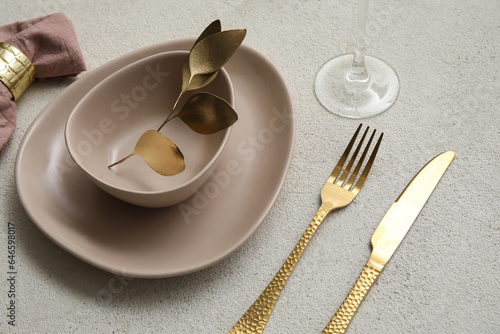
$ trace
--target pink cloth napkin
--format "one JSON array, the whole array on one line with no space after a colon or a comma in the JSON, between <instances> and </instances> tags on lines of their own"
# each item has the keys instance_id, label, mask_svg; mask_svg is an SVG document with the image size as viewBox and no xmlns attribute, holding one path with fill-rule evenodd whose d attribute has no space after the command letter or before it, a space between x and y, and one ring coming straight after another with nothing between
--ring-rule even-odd
<instances>
[{"instance_id":1,"label":"pink cloth napkin","mask_svg":"<svg viewBox=\"0 0 500 334\"><path fill-rule=\"evenodd\" d=\"M34 65L36 72L36 77L42 80L53 79L76 75L85 70L86 68L73 26L70 20L62 12L22 22L17 22L0 27L0 41L10 44L20 50ZM16 124L16 106L11 93L4 84L0 81L0 151L8 141L14 132Z\"/></svg>"}]
</instances>

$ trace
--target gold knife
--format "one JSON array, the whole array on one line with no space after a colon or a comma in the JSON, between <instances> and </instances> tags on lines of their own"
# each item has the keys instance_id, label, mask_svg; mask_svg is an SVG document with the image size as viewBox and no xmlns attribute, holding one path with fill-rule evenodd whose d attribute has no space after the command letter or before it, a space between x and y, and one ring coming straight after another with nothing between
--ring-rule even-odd
<instances>
[{"instance_id":1,"label":"gold knife","mask_svg":"<svg viewBox=\"0 0 500 334\"><path fill-rule=\"evenodd\" d=\"M390 208L378 226L371 238L372 252L369 259L359 277L342 304L323 331L322 334L344 333L356 311L371 287L403 239L443 175L454 158L455 152L447 151L434 158L417 174Z\"/></svg>"}]
</instances>

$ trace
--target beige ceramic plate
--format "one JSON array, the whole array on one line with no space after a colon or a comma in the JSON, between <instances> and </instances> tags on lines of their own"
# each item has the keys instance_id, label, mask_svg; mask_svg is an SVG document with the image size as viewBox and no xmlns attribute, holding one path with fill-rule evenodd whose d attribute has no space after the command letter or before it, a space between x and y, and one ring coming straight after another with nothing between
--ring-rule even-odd
<instances>
[{"instance_id":1,"label":"beige ceramic plate","mask_svg":"<svg viewBox=\"0 0 500 334\"><path fill-rule=\"evenodd\" d=\"M227 256L243 244L259 226L271 208L284 182L292 156L294 137L294 121L290 98L284 82L274 66L259 53L247 46L241 46L226 66L234 87L235 108L239 115L220 162L213 176L195 195L178 205L169 208L155 209L140 208L115 199L94 185L74 164L70 158L64 143L64 126L71 110L90 89L113 72L135 61L156 53L173 50L189 50L195 39L181 39L144 48L120 57L85 75L62 92L40 113L27 132L20 146L15 168L18 193L23 206L35 224L53 241L82 260L105 270L127 276L142 277L166 277L184 274L208 267Z\"/></svg>"}]
</instances>

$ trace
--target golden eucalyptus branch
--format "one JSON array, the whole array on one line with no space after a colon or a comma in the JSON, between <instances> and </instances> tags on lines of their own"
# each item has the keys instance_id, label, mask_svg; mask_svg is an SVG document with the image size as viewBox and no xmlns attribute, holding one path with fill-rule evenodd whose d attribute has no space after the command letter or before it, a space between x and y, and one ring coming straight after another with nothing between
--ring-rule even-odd
<instances>
[{"instance_id":1,"label":"golden eucalyptus branch","mask_svg":"<svg viewBox=\"0 0 500 334\"><path fill-rule=\"evenodd\" d=\"M186 92L204 87L214 80L220 69L230 58L242 42L246 34L246 29L221 31L220 21L216 20L205 29L195 42L189 53L189 59L182 67L182 89L169 114L157 130L149 130L140 137L132 153L108 166L110 168L124 162L129 158L138 154L153 170L162 175L168 176L177 174L183 171L185 167L183 154L175 144L159 132L170 120L178 117L195 132L203 134L211 134L227 128L233 124L238 118L236 113L226 101L210 93L199 93L192 95L177 113L173 115L181 99Z\"/></svg>"}]
</instances>

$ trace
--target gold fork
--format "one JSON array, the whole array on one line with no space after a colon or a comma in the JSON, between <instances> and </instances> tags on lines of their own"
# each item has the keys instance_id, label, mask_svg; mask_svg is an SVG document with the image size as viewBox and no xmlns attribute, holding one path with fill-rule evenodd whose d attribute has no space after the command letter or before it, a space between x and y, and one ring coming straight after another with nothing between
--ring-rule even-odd
<instances>
[{"instance_id":1,"label":"gold fork","mask_svg":"<svg viewBox=\"0 0 500 334\"><path fill-rule=\"evenodd\" d=\"M321 199L322 203L316 214L299 241L287 259L271 282L254 303L233 327L228 334L243 334L262 333L273 309L290 275L316 230L327 215L332 211L349 205L359 192L364 183L371 168L383 137L383 132L380 136L372 151L369 159L358 179L358 176L377 130L374 130L363 152L351 174L351 170L354 165L368 131L369 126L365 131L355 151L349 160L348 164L344 167L352 148L361 129L361 123L321 191Z\"/></svg>"}]
</instances>

